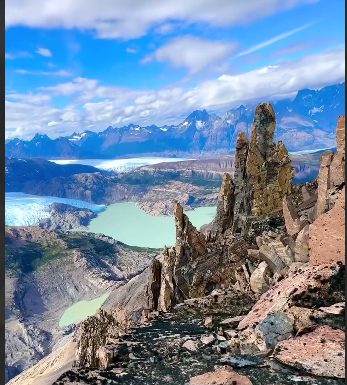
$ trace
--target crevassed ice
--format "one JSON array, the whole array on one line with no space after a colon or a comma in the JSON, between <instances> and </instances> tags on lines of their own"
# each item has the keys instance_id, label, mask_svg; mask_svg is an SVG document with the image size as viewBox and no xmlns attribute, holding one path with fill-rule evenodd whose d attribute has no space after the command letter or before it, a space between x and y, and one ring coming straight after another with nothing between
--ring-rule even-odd
<instances>
[{"instance_id":1,"label":"crevassed ice","mask_svg":"<svg viewBox=\"0 0 347 385\"><path fill-rule=\"evenodd\" d=\"M37 224L41 220L49 217L49 206L53 203L63 203L80 208L87 208L95 212L99 212L105 209L105 205L99 205L79 200L45 196L44 197L20 193L5 193L5 225L18 226L28 226Z\"/></svg>"},{"instance_id":2,"label":"crevassed ice","mask_svg":"<svg viewBox=\"0 0 347 385\"><path fill-rule=\"evenodd\" d=\"M93 166L102 170L114 171L119 172L129 172L141 166L158 164L165 162L176 162L190 160L195 160L191 158L177 158L155 157L140 157L138 158L116 159L107 160L99 159L90 159L68 160L58 159L60 160L49 160L52 162L59 164L80 164Z\"/></svg>"}]
</instances>

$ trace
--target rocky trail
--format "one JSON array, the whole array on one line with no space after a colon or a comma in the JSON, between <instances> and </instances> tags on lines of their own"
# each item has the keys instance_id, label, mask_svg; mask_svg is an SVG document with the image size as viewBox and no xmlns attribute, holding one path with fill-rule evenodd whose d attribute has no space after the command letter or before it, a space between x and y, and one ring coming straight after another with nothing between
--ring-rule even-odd
<instances>
[{"instance_id":1,"label":"rocky trail","mask_svg":"<svg viewBox=\"0 0 347 385\"><path fill-rule=\"evenodd\" d=\"M190 379L208 372L213 372L217 369L249 378L254 385L290 385L294 384L329 385L342 385L345 380L328 378L317 378L313 376L304 375L297 370L292 369L269 357L264 358L260 355L256 356L233 354L227 351L228 342L219 330L225 314L215 314L213 318L213 327L207 327L201 314L180 313L164 314L152 323L135 329L128 334L120 338L116 349L117 355L107 369L75 368L63 374L53 385L73 384L148 385L167 385L190 384ZM230 334L233 329L228 329Z\"/></svg>"}]
</instances>

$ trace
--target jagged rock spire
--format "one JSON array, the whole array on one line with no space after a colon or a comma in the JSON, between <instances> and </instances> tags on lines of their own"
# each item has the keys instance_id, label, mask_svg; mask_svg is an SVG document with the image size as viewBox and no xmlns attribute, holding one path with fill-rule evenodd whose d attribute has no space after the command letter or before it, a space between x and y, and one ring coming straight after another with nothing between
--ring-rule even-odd
<instances>
[{"instance_id":1,"label":"jagged rock spire","mask_svg":"<svg viewBox=\"0 0 347 385\"><path fill-rule=\"evenodd\" d=\"M290 192L293 173L291 162L287 149L281 141L274 143L273 140L276 122L274 109L270 103L262 103L256 106L254 120L252 125L246 166L247 172L249 178L252 191L252 214L256 216L266 215L282 208L282 200L284 196Z\"/></svg>"},{"instance_id":2,"label":"jagged rock spire","mask_svg":"<svg viewBox=\"0 0 347 385\"><path fill-rule=\"evenodd\" d=\"M273 142L276 121L274 109L270 103L262 103L256 106L249 142L244 132L240 132L237 138L235 156L235 169L233 181L229 174L224 175L218 199L217 214L213 222L208 226L204 228L205 233L215 236L231 229L233 233L246 233L250 217L257 217L271 214L282 209L282 201L284 196L290 193L293 170L287 149L282 142Z\"/></svg>"}]
</instances>

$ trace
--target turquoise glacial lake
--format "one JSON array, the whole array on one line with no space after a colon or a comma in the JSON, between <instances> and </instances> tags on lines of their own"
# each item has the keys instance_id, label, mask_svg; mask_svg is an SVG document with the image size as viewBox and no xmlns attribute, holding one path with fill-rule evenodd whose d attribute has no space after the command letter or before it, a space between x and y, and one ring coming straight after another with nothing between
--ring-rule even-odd
<instances>
[{"instance_id":1,"label":"turquoise glacial lake","mask_svg":"<svg viewBox=\"0 0 347 385\"><path fill-rule=\"evenodd\" d=\"M96 233L102 233L128 245L133 246L153 248L161 248L165 246L172 246L175 242L175 226L173 216L153 216L148 214L139 208L134 203L124 202L109 205L104 211L98 214L97 218L93 219L88 227L90 231ZM209 223L214 219L216 212L216 206L211 207L199 207L194 210L188 211L186 213L193 225L198 228L205 224Z\"/></svg>"},{"instance_id":2,"label":"turquoise glacial lake","mask_svg":"<svg viewBox=\"0 0 347 385\"><path fill-rule=\"evenodd\" d=\"M60 319L59 324L60 327L67 326L71 324L76 323L76 324L81 321L94 314L100 308L107 298L109 294L105 294L90 301L80 301L69 307L65 311Z\"/></svg>"}]
</instances>

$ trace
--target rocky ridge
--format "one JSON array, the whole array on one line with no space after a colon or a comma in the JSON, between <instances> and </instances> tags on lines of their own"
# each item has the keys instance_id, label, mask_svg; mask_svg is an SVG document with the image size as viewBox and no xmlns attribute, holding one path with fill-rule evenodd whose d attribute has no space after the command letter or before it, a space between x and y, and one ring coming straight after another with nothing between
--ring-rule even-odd
<instances>
[{"instance_id":1,"label":"rocky ridge","mask_svg":"<svg viewBox=\"0 0 347 385\"><path fill-rule=\"evenodd\" d=\"M55 229L64 231L73 229L76 230L87 230L90 220L98 216L93 211L89 209L77 208L70 205L65 204L61 203L54 203L50 205L49 211L50 217L39 222L38 226L45 229L49 229L53 230Z\"/></svg>"},{"instance_id":2,"label":"rocky ridge","mask_svg":"<svg viewBox=\"0 0 347 385\"><path fill-rule=\"evenodd\" d=\"M112 294L104 310L80 324L77 330L90 330L82 340L78 331L74 337L80 352L96 352L91 358L77 352L76 361L77 367L61 375L53 384L84 383L162 384L163 378L169 384L208 384L213 378L216 383L240 383L261 385L303 383L330 384L342 384L345 375L341 357L344 341L341 331L345 328L344 312L345 254L340 245L345 242L340 232L344 225L344 217L338 215L332 229L331 210L344 210L344 180L339 183L332 181L335 175L319 178L316 183L306 184L299 189L291 185L292 169L288 154L282 143L274 143L271 138L276 124L271 104L264 103L256 107L249 143L244 134L239 134L236 148L234 180L229 174L224 175L218 199L217 215L213 222L199 230L193 227L178 201L173 203L176 231L176 244L171 248L164 248L161 257L154 260L148 269ZM340 117L336 134L339 147L335 156L340 168L344 163L344 118ZM327 231L337 234L332 246L323 251L322 246ZM296 349L305 345L304 354L295 359ZM106 317L110 317L106 323L112 332L99 333L104 327ZM328 154L322 154L321 170L327 166L324 160ZM317 354L317 349L328 354Z\"/></svg>"}]
</instances>

